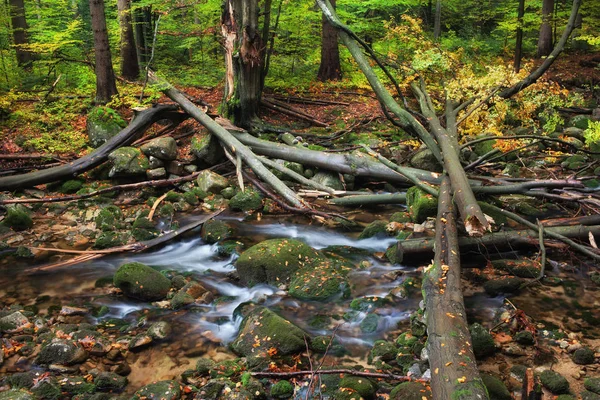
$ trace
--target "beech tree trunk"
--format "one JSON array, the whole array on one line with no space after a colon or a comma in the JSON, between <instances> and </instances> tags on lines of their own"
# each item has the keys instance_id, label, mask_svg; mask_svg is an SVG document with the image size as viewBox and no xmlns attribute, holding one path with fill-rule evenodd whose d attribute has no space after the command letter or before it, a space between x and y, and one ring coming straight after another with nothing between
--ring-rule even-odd
<instances>
[{"instance_id":1,"label":"beech tree trunk","mask_svg":"<svg viewBox=\"0 0 600 400\"><path fill-rule=\"evenodd\" d=\"M18 66L29 70L34 59L34 54L24 48L28 43L28 39L27 30L28 26L26 21L24 4L24 0L9 0L10 14L11 22L12 26L13 40L15 47Z\"/></svg>"},{"instance_id":2,"label":"beech tree trunk","mask_svg":"<svg viewBox=\"0 0 600 400\"><path fill-rule=\"evenodd\" d=\"M337 29L330 24L325 16L322 16L322 31L321 54L321 59L317 79L324 82L330 80L340 80L342 77L339 53ZM336 0L330 0L331 5L335 8L336 4Z\"/></svg>"},{"instance_id":3,"label":"beech tree trunk","mask_svg":"<svg viewBox=\"0 0 600 400\"><path fill-rule=\"evenodd\" d=\"M149 54L148 43L151 43L151 39L148 36L151 30L150 24L151 22L151 14L150 7L146 6L147 7L135 8L133 9L134 31L137 51L138 63L140 65L145 65L149 59Z\"/></svg>"},{"instance_id":4,"label":"beech tree trunk","mask_svg":"<svg viewBox=\"0 0 600 400\"><path fill-rule=\"evenodd\" d=\"M542 7L542 20L538 42L538 46L537 53L538 57L542 57L550 55L553 49L553 38L551 22L553 12L554 8L554 0L543 0Z\"/></svg>"},{"instance_id":5,"label":"beech tree trunk","mask_svg":"<svg viewBox=\"0 0 600 400\"><path fill-rule=\"evenodd\" d=\"M92 28L94 36L95 62L96 84L96 103L100 104L104 104L110 101L111 97L118 94L112 62L110 50L104 10L104 0L89 0Z\"/></svg>"},{"instance_id":6,"label":"beech tree trunk","mask_svg":"<svg viewBox=\"0 0 600 400\"><path fill-rule=\"evenodd\" d=\"M522 23L523 25L523 20L525 9L525 0L519 0L517 21L516 42L515 48L514 65L514 70L517 74L520 70L522 55L523 28Z\"/></svg>"},{"instance_id":7,"label":"beech tree trunk","mask_svg":"<svg viewBox=\"0 0 600 400\"><path fill-rule=\"evenodd\" d=\"M263 44L258 25L258 0L224 0L221 21L222 32L224 40L226 72L225 93L222 105L222 113L236 125L245 129L251 129L252 122L256 120L261 97L261 88L262 58Z\"/></svg>"},{"instance_id":8,"label":"beech tree trunk","mask_svg":"<svg viewBox=\"0 0 600 400\"><path fill-rule=\"evenodd\" d=\"M119 15L120 32L121 42L120 46L121 66L121 74L125 79L132 80L138 79L140 72L140 70L132 23L130 0L118 0L117 4Z\"/></svg>"},{"instance_id":9,"label":"beech tree trunk","mask_svg":"<svg viewBox=\"0 0 600 400\"><path fill-rule=\"evenodd\" d=\"M441 35L441 12L442 2L441 0L437 0L436 5L434 23L434 37L435 41L439 41L439 39Z\"/></svg>"}]
</instances>

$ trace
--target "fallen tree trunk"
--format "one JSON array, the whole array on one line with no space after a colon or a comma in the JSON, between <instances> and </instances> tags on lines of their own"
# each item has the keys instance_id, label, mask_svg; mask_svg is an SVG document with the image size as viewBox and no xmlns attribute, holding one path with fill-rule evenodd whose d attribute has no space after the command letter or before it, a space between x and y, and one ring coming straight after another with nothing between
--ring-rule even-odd
<instances>
[{"instance_id":1,"label":"fallen tree trunk","mask_svg":"<svg viewBox=\"0 0 600 400\"><path fill-rule=\"evenodd\" d=\"M111 152L120 147L126 146L134 141L140 136L154 123L162 119L169 119L181 122L183 119L188 118L184 114L175 111L177 108L171 105L159 105L141 112L131 121L129 125L110 140L100 147L89 154L72 162L48 169L36 171L24 174L0 178L0 191L9 190L21 189L50 182L72 178L97 166L103 163Z\"/></svg>"},{"instance_id":2,"label":"fallen tree trunk","mask_svg":"<svg viewBox=\"0 0 600 400\"><path fill-rule=\"evenodd\" d=\"M487 234L481 237L462 237L457 240L460 247L461 253L467 250L477 248L484 254L488 253L490 248L497 250L508 247L512 248L517 245L539 246L538 229L506 231ZM434 251L435 240L431 238L421 238L417 239L409 239L396 244L395 259L397 263L407 262L409 256L412 263L422 261L422 258L430 258ZM544 229L546 235L554 233L569 238L579 238L583 239L588 238L589 234L597 235L600 234L600 225L586 226L579 225L575 226L548 227ZM418 260L414 256L421 255Z\"/></svg>"},{"instance_id":3,"label":"fallen tree trunk","mask_svg":"<svg viewBox=\"0 0 600 400\"><path fill-rule=\"evenodd\" d=\"M425 306L425 320L427 327L427 347L429 354L429 363L431 371L431 387L433 398L440 399L485 400L490 398L479 374L473 351L471 336L469 332L461 287L461 271L455 211L452 201L452 193L449 177L444 177L439 192L435 244L435 258L433 264L425 269L423 275L423 286Z\"/></svg>"}]
</instances>

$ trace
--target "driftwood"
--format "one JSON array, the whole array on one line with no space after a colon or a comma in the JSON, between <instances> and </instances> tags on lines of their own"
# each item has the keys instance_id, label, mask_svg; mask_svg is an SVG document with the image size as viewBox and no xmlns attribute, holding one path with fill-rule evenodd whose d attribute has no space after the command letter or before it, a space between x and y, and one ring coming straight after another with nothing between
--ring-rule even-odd
<instances>
[{"instance_id":1,"label":"driftwood","mask_svg":"<svg viewBox=\"0 0 600 400\"><path fill-rule=\"evenodd\" d=\"M169 119L180 122L186 118L185 114L176 111L176 106L156 106L141 112L132 120L128 126L106 143L89 154L72 162L60 166L19 175L0 178L0 191L9 190L21 189L60 180L70 179L103 163L111 152L120 147L126 146L134 141L150 127L154 123L163 119Z\"/></svg>"},{"instance_id":2,"label":"driftwood","mask_svg":"<svg viewBox=\"0 0 600 400\"><path fill-rule=\"evenodd\" d=\"M453 398L485 400L489 398L478 371L473 352L461 287L461 277L460 254L455 212L451 195L450 180L446 176L442 181L438 203L438 213L435 242L435 258L433 264L426 268L423 274L423 289L425 305L425 322L427 326L427 348L429 352L429 363L431 371L431 388L434 399L449 399Z\"/></svg>"}]
</instances>

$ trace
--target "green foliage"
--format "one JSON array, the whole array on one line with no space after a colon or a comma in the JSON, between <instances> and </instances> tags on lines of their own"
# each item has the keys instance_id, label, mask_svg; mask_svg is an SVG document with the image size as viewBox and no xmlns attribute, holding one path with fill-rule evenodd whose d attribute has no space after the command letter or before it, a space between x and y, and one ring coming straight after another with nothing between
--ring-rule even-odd
<instances>
[{"instance_id":1,"label":"green foliage","mask_svg":"<svg viewBox=\"0 0 600 400\"><path fill-rule=\"evenodd\" d=\"M585 140L587 146L591 147L595 145L600 144L600 121L590 121L588 127L584 132L584 136Z\"/></svg>"}]
</instances>

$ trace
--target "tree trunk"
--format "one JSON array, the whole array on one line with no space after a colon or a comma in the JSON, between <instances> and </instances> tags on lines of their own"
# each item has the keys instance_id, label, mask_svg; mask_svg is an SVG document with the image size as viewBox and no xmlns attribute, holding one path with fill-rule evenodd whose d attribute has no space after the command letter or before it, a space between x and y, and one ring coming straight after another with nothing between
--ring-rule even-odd
<instances>
[{"instance_id":1,"label":"tree trunk","mask_svg":"<svg viewBox=\"0 0 600 400\"><path fill-rule=\"evenodd\" d=\"M18 66L29 70L34 59L34 54L24 48L29 44L28 39L27 30L28 28L25 15L24 0L9 0L11 23L12 25L13 39L16 51L16 55Z\"/></svg>"},{"instance_id":2,"label":"tree trunk","mask_svg":"<svg viewBox=\"0 0 600 400\"><path fill-rule=\"evenodd\" d=\"M330 80L339 80L342 78L339 53L337 29L330 24L325 16L322 16L322 31L321 54L321 60L319 69L317 79L324 82ZM336 0L330 0L331 5L335 8L336 4Z\"/></svg>"},{"instance_id":3,"label":"tree trunk","mask_svg":"<svg viewBox=\"0 0 600 400\"><path fill-rule=\"evenodd\" d=\"M436 42L440 40L439 39L441 35L441 14L442 2L441 0L437 0L435 13L434 24L434 39Z\"/></svg>"},{"instance_id":4,"label":"tree trunk","mask_svg":"<svg viewBox=\"0 0 600 400\"><path fill-rule=\"evenodd\" d=\"M121 59L121 74L125 79L132 80L138 79L140 72L140 70L134 35L131 15L130 0L118 0L117 4L119 13L119 19L121 39L120 51Z\"/></svg>"},{"instance_id":5,"label":"tree trunk","mask_svg":"<svg viewBox=\"0 0 600 400\"><path fill-rule=\"evenodd\" d=\"M104 0L89 0L92 28L94 36L95 60L96 86L96 103L100 104L104 104L110 101L111 97L118 94L116 86L115 78L110 50L104 10Z\"/></svg>"},{"instance_id":6,"label":"tree trunk","mask_svg":"<svg viewBox=\"0 0 600 400\"><path fill-rule=\"evenodd\" d=\"M520 70L522 55L523 28L523 20L525 9L525 0L519 0L517 22L516 41L514 61L514 70L517 74Z\"/></svg>"},{"instance_id":7,"label":"tree trunk","mask_svg":"<svg viewBox=\"0 0 600 400\"><path fill-rule=\"evenodd\" d=\"M150 14L149 7L142 7L132 9L133 14L135 39L137 51L138 63L140 65L144 65L148 62L149 56L147 33L149 30L149 16Z\"/></svg>"},{"instance_id":8,"label":"tree trunk","mask_svg":"<svg viewBox=\"0 0 600 400\"><path fill-rule=\"evenodd\" d=\"M261 97L261 70L263 45L262 44L261 33L258 28L258 0L224 0L221 21L222 32L224 39L226 70L225 93L222 106L222 113L237 126L247 129L251 128L252 122L256 119Z\"/></svg>"},{"instance_id":9,"label":"tree trunk","mask_svg":"<svg viewBox=\"0 0 600 400\"><path fill-rule=\"evenodd\" d=\"M551 19L554 8L554 0L543 0L542 9L542 20L538 42L538 46L537 53L538 57L542 57L550 55L552 51L553 47Z\"/></svg>"}]
</instances>

